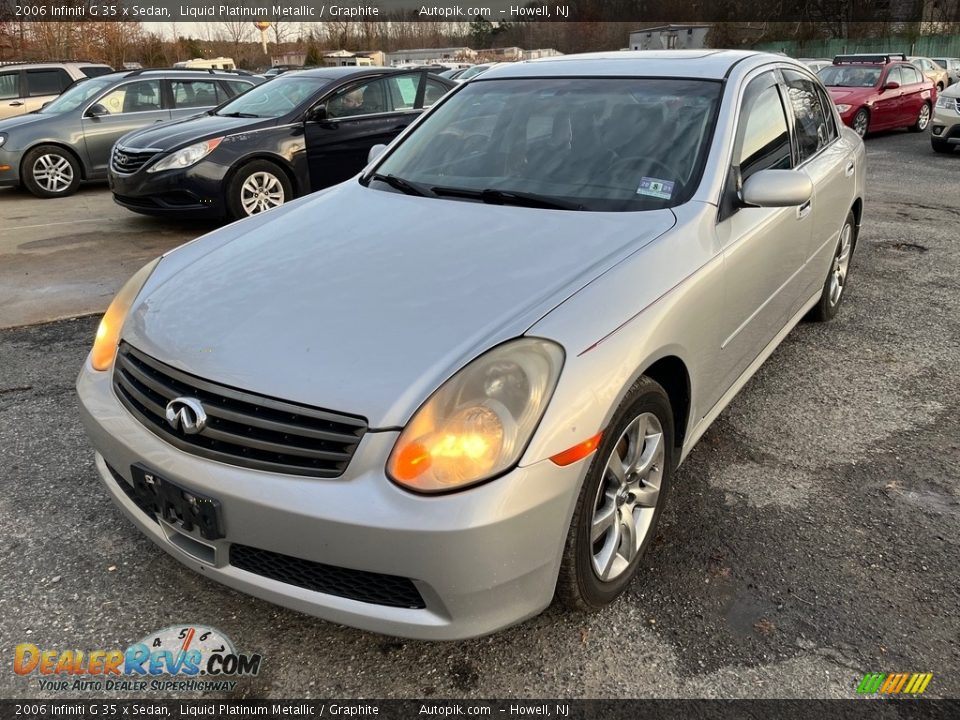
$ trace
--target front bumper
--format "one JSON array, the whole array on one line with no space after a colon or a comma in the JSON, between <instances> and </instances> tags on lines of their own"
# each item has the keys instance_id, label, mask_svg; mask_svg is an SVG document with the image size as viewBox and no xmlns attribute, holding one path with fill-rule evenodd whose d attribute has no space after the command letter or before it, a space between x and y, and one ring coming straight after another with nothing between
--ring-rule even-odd
<instances>
[{"instance_id":1,"label":"front bumper","mask_svg":"<svg viewBox=\"0 0 960 720\"><path fill-rule=\"evenodd\" d=\"M956 107L952 109L948 108L936 107L931 120L931 141L935 143L941 143L945 145L960 146L960 111Z\"/></svg>"},{"instance_id":2,"label":"front bumper","mask_svg":"<svg viewBox=\"0 0 960 720\"><path fill-rule=\"evenodd\" d=\"M444 496L422 497L397 488L384 475L384 463L397 437L397 432L367 432L343 477L328 480L269 473L207 460L176 449L145 428L120 403L113 391L110 372L94 372L87 361L77 380L83 424L97 452L96 465L102 481L117 506L155 543L188 567L235 589L331 621L381 633L421 639L456 640L493 632L537 614L551 603L567 530L588 459L564 468L544 460L476 488ZM425 608L392 607L309 590L236 567L229 562L233 543L330 566L411 579L423 599ZM130 482L133 463L143 463L169 481L220 501L226 538L212 541L176 529L143 512L117 482Z\"/></svg>"},{"instance_id":3,"label":"front bumper","mask_svg":"<svg viewBox=\"0 0 960 720\"><path fill-rule=\"evenodd\" d=\"M13 151L7 150L0 146L0 187L20 185L19 170L22 158L22 153L18 151Z\"/></svg>"},{"instance_id":4,"label":"front bumper","mask_svg":"<svg viewBox=\"0 0 960 720\"><path fill-rule=\"evenodd\" d=\"M225 181L228 168L209 161L202 161L195 165L181 170L170 170L157 173L149 173L144 169L128 175L117 173L111 168L108 174L108 182L116 203L128 209L142 214L167 216L174 215L192 218L220 219L226 216L226 206L224 201Z\"/></svg>"}]
</instances>

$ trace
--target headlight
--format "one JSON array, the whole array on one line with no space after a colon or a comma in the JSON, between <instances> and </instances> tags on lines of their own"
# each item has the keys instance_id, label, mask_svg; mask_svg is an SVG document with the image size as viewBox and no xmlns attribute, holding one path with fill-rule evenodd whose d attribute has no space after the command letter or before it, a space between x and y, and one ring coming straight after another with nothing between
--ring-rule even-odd
<instances>
[{"instance_id":1,"label":"headlight","mask_svg":"<svg viewBox=\"0 0 960 720\"><path fill-rule=\"evenodd\" d=\"M499 346L478 358L454 375L424 403L403 430L388 460L387 473L397 483L411 490L428 493L460 489L497 476L517 463L528 444L554 391L564 359L563 349L551 341L534 338L520 338Z\"/></svg>"},{"instance_id":2,"label":"headlight","mask_svg":"<svg viewBox=\"0 0 960 720\"><path fill-rule=\"evenodd\" d=\"M172 169L180 169L188 167L198 162L216 149L224 138L219 137L194 144L180 150L156 163L147 169L148 174Z\"/></svg>"},{"instance_id":3,"label":"headlight","mask_svg":"<svg viewBox=\"0 0 960 720\"><path fill-rule=\"evenodd\" d=\"M119 335L128 312L134 301L161 258L157 258L142 268L130 278L113 300L100 322L91 354L91 364L95 370L104 371L110 368L113 363L119 341Z\"/></svg>"},{"instance_id":4,"label":"headlight","mask_svg":"<svg viewBox=\"0 0 960 720\"><path fill-rule=\"evenodd\" d=\"M941 95L937 100L936 107L946 109L951 109L955 101L954 98ZM0 144L2 144L2 136L0 136Z\"/></svg>"},{"instance_id":5,"label":"headlight","mask_svg":"<svg viewBox=\"0 0 960 720\"><path fill-rule=\"evenodd\" d=\"M837 107L838 111L842 114L848 111L849 111L852 106L848 104L838 104Z\"/></svg>"}]
</instances>

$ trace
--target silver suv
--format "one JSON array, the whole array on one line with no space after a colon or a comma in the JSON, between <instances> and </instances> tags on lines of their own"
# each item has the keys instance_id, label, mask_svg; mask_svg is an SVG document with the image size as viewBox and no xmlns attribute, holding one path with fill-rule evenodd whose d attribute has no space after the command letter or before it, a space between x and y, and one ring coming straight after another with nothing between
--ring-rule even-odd
<instances>
[{"instance_id":1,"label":"silver suv","mask_svg":"<svg viewBox=\"0 0 960 720\"><path fill-rule=\"evenodd\" d=\"M34 63L17 62L19 63L0 63L0 119L26 114L41 108L46 103L54 99L76 81L113 72L112 68L105 64L85 62L56 62Z\"/></svg>"}]
</instances>

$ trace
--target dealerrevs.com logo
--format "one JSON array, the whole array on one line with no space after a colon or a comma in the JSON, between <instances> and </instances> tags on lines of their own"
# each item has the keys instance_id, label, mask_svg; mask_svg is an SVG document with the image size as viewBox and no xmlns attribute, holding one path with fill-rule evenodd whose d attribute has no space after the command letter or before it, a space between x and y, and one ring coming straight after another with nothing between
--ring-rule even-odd
<instances>
[{"instance_id":1,"label":"dealerrevs.com logo","mask_svg":"<svg viewBox=\"0 0 960 720\"><path fill-rule=\"evenodd\" d=\"M238 653L228 637L214 628L196 625L170 627L148 635L125 649L61 650L44 649L29 643L21 643L15 648L14 671L21 676L36 676L41 690L66 692L114 690L136 692L148 690L221 692L233 690L237 683L236 677L255 676L259 673L263 655Z\"/></svg>"}]
</instances>

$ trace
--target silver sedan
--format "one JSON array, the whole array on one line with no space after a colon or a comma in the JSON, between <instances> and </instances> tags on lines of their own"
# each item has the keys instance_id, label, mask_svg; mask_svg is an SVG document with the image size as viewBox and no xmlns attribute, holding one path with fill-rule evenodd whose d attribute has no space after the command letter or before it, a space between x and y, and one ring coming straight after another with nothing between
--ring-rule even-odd
<instances>
[{"instance_id":1,"label":"silver sedan","mask_svg":"<svg viewBox=\"0 0 960 720\"><path fill-rule=\"evenodd\" d=\"M339 623L407 637L454 640L495 631L541 612L555 598L573 608L599 609L613 601L634 577L657 526L674 473L712 422L800 319L830 320L843 304L863 209L864 153L860 138L842 125L825 89L805 66L784 56L732 51L587 54L497 67L451 92L350 181L207 235L148 264L129 281L106 312L78 381L83 416L106 492L142 532L187 566L231 587Z\"/></svg>"}]
</instances>

